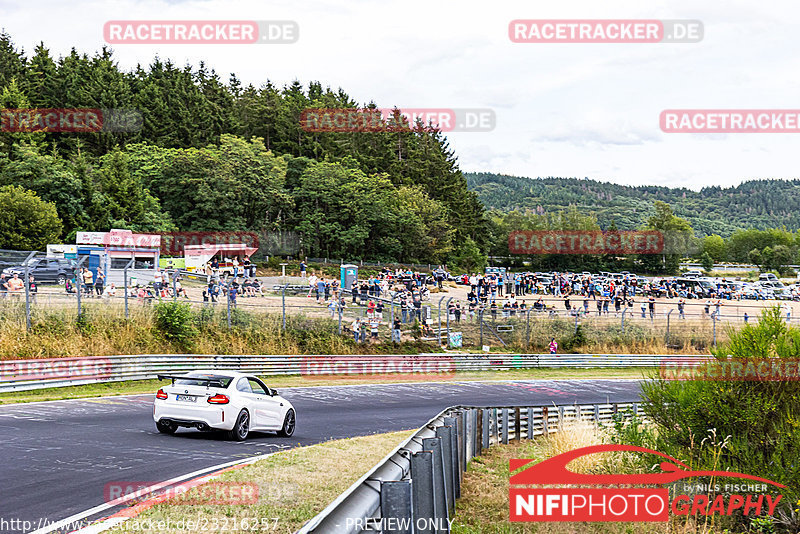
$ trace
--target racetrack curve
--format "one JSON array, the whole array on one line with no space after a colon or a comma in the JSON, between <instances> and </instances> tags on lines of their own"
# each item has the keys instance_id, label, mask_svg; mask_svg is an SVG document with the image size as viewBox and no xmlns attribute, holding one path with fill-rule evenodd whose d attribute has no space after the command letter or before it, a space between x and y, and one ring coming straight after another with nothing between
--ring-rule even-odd
<instances>
[{"instance_id":1,"label":"racetrack curve","mask_svg":"<svg viewBox=\"0 0 800 534\"><path fill-rule=\"evenodd\" d=\"M298 417L296 433L292 438L279 438L271 434L253 434L243 443L227 441L218 434L183 429L173 436L158 434L152 419L152 395L141 395L0 406L0 430L3 442L0 466L0 480L4 481L0 502L0 523L4 525L3 532L23 532L11 529L10 520L31 521L34 526L54 522L104 503L104 485L117 481L150 481L154 483L234 460L340 438L418 428L443 409L453 405L498 405L525 404L534 405L608 402L629 402L639 400L640 385L637 380L545 380L423 383L285 388L280 393L294 404ZM112 509L96 517L110 515Z\"/></svg>"}]
</instances>

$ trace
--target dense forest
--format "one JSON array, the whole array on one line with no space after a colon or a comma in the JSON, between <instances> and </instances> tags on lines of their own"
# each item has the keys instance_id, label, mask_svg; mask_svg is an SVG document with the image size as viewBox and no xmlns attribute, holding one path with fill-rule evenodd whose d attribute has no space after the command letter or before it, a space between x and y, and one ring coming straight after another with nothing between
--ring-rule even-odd
<instances>
[{"instance_id":1,"label":"dense forest","mask_svg":"<svg viewBox=\"0 0 800 534\"><path fill-rule=\"evenodd\" d=\"M19 186L55 206L59 220L40 224L50 230L38 240L4 230L0 247L42 246L48 238L71 242L76 231L125 228L140 232L225 230L288 231L299 234L300 254L319 256L434 262L479 255L487 248L486 217L477 196L469 190L446 139L437 129L421 124L366 133L307 132L301 128L300 113L307 108L375 108L375 103L358 104L341 89L332 90L318 82L277 87L267 80L258 86L242 84L234 73L226 81L205 65L182 67L156 58L148 65L123 72L108 48L91 54L73 50L64 57L54 58L43 43L28 54L17 48L8 34L0 34L0 110L39 108L93 108L137 111L143 118L141 129L133 132L65 133L0 131L0 186L8 199L22 198Z\"/></svg>"},{"instance_id":2,"label":"dense forest","mask_svg":"<svg viewBox=\"0 0 800 534\"><path fill-rule=\"evenodd\" d=\"M716 186L702 188L699 192L688 189L653 186L627 186L587 179L567 178L528 178L488 173L465 173L469 188L476 193L487 209L528 211L540 214L561 211L573 206L582 212L595 214L600 228L607 228L613 221L620 230L636 229L653 210L654 201L669 203L677 216L687 219L699 236L716 234L726 237L738 230L751 228L764 229L784 227L792 231L800 229L800 180L761 180L747 181L735 187L724 188Z\"/></svg>"},{"instance_id":3,"label":"dense forest","mask_svg":"<svg viewBox=\"0 0 800 534\"><path fill-rule=\"evenodd\" d=\"M376 108L373 102L358 104L341 89L332 90L319 82L243 85L234 73L226 81L205 65L180 67L160 59L126 72L120 69L108 47L90 55L73 49L67 56L54 58L43 43L28 54L17 48L7 34L0 34L0 118L28 108L92 108L135 111L142 119L140 127L127 132L61 133L50 131L22 132L0 127L0 249L41 250L47 243L74 242L75 232L122 228L140 232L203 231L244 231L295 236L293 255L429 263L478 270L488 255L508 256L508 232L521 229L662 230L685 236L685 253L706 261L751 261L775 270L797 261L800 248L800 194L800 180L749 181L733 188L708 187L698 191L651 186L630 187L584 179L532 179L485 173L463 175L446 138L436 128L420 123L396 127L402 120L398 110L381 132L311 132L301 128L302 111L315 108ZM512 261L544 268L581 268L620 265L652 272L677 269L679 255L655 257L518 257Z\"/></svg>"}]
</instances>

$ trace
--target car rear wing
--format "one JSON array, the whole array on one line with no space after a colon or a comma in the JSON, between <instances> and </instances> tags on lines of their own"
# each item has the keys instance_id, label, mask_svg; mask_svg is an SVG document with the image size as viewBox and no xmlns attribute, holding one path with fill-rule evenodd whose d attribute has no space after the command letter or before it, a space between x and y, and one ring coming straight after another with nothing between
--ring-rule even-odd
<instances>
[{"instance_id":1,"label":"car rear wing","mask_svg":"<svg viewBox=\"0 0 800 534\"><path fill-rule=\"evenodd\" d=\"M208 387L216 387L223 388L225 387L219 378L212 378L196 377L184 375L162 374L157 375L158 380L170 379L173 386L176 379L182 379L191 380L201 383L198 385L205 385Z\"/></svg>"}]
</instances>

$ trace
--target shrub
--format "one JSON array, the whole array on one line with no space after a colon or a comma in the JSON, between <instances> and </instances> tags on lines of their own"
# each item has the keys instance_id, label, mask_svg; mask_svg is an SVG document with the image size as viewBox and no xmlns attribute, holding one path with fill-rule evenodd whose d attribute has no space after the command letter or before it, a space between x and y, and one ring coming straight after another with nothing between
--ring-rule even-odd
<instances>
[{"instance_id":1,"label":"shrub","mask_svg":"<svg viewBox=\"0 0 800 534\"><path fill-rule=\"evenodd\" d=\"M189 304L177 302L159 302L153 307L154 314L155 326L158 332L167 340L175 344L184 349L188 349L192 345L194 337L197 335L197 330L194 325L195 320Z\"/></svg>"},{"instance_id":2,"label":"shrub","mask_svg":"<svg viewBox=\"0 0 800 534\"><path fill-rule=\"evenodd\" d=\"M670 381L657 378L642 385L646 411L656 426L659 450L677 458L696 468L713 468L757 475L787 485L782 503L796 502L800 485L800 399L800 381L753 380L741 381L680 380ZM729 355L738 359L753 360L767 358L800 359L800 329L788 327L776 307L763 312L759 322L730 333L729 341L712 352L717 359L727 359ZM727 440L724 447L713 447L708 444ZM709 431L718 437L708 441Z\"/></svg>"}]
</instances>

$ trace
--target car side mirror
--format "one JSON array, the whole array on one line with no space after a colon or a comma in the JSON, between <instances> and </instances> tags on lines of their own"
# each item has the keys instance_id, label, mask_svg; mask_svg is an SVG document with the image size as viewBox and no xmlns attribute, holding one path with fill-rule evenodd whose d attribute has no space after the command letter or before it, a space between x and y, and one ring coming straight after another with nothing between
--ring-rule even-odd
<instances>
[{"instance_id":1,"label":"car side mirror","mask_svg":"<svg viewBox=\"0 0 800 534\"><path fill-rule=\"evenodd\" d=\"M270 396L276 396L278 395L278 391L274 389L270 389Z\"/></svg>"}]
</instances>

